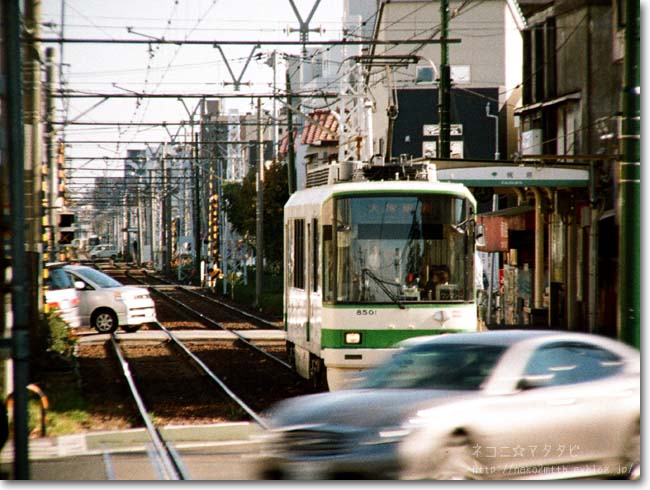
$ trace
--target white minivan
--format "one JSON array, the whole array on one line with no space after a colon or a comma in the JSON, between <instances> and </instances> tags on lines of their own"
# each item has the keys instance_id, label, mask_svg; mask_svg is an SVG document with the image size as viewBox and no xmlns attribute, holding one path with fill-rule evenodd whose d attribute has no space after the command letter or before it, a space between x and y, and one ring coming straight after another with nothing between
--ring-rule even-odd
<instances>
[{"instance_id":1,"label":"white minivan","mask_svg":"<svg viewBox=\"0 0 650 490\"><path fill-rule=\"evenodd\" d=\"M89 254L91 260L104 259L108 259L115 260L118 255L118 251L113 245L103 244L102 245L98 245L92 248Z\"/></svg>"},{"instance_id":2,"label":"white minivan","mask_svg":"<svg viewBox=\"0 0 650 490\"><path fill-rule=\"evenodd\" d=\"M101 333L112 333L119 327L128 332L136 332L143 324L156 322L155 306L148 290L144 287L124 285L106 274L91 267L78 265L68 265L63 268L74 280L79 289L81 324L85 326L91 326Z\"/></svg>"}]
</instances>

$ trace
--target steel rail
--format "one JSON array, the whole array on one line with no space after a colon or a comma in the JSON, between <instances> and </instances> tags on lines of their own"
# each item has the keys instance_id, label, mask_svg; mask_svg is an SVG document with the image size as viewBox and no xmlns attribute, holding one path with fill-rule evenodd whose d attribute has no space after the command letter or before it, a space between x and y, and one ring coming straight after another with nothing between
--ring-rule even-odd
<instances>
[{"instance_id":1,"label":"steel rail","mask_svg":"<svg viewBox=\"0 0 650 490\"><path fill-rule=\"evenodd\" d=\"M280 327L264 318L257 316L223 302L192 289L188 286L180 285L175 285L180 288L181 288L190 293L212 302L232 311L246 318L252 319L270 327L270 328L279 329ZM152 277L165 282L168 284L174 284L173 282L151 274L145 271L145 275ZM137 281L138 279L127 272L128 276Z\"/></svg>"},{"instance_id":2,"label":"steel rail","mask_svg":"<svg viewBox=\"0 0 650 490\"><path fill-rule=\"evenodd\" d=\"M218 328L231 333L236 336L249 347L259 352L265 356L280 364L294 373L295 371L292 366L283 360L264 350L248 340L246 337L235 331L228 329L217 322L216 322L200 312L192 308L181 301L157 289L157 287L149 285L148 287L156 293L177 304L191 313L199 317L203 321ZM183 290L182 288L177 286L178 289Z\"/></svg>"},{"instance_id":3,"label":"steel rail","mask_svg":"<svg viewBox=\"0 0 650 490\"><path fill-rule=\"evenodd\" d=\"M187 348L187 346L181 341L170 331L163 325L159 322L155 322L158 327L163 330L176 345L199 366L206 375L213 381L218 384L221 389L236 403L245 411L249 414L254 421L263 428L267 430L268 426L267 423L226 385L220 378L209 369L205 363Z\"/></svg>"},{"instance_id":4,"label":"steel rail","mask_svg":"<svg viewBox=\"0 0 650 490\"><path fill-rule=\"evenodd\" d=\"M120 365L147 431L152 442L157 456L162 464L163 476L171 480L187 480L191 479L184 473L182 464L176 461L177 454L170 449L155 426L150 416L135 384L127 361L122 353L116 338L115 334L111 334L111 342L115 352L119 360Z\"/></svg>"},{"instance_id":5,"label":"steel rail","mask_svg":"<svg viewBox=\"0 0 650 490\"><path fill-rule=\"evenodd\" d=\"M189 288L191 287L180 285L182 286L176 286L189 293L228 309L234 312L247 318L261 323L265 325L275 329L279 329L279 327L273 323L265 319L255 315L239 309L228 304L206 295L202 293Z\"/></svg>"}]
</instances>

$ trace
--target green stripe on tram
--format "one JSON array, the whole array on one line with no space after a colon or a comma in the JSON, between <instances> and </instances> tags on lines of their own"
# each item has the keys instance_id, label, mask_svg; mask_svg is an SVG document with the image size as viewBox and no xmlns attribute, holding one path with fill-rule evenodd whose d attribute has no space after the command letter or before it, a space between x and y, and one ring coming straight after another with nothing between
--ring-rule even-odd
<instances>
[{"instance_id":1,"label":"green stripe on tram","mask_svg":"<svg viewBox=\"0 0 650 490\"><path fill-rule=\"evenodd\" d=\"M332 329L322 329L321 334L321 348L344 348L348 349L363 348L387 348L392 347L397 343L401 341L412 337L430 335L437 335L445 333L457 333L464 330L443 329L403 330L367 330L350 328L346 330ZM361 334L361 344L345 344L344 337L346 332L357 332Z\"/></svg>"}]
</instances>

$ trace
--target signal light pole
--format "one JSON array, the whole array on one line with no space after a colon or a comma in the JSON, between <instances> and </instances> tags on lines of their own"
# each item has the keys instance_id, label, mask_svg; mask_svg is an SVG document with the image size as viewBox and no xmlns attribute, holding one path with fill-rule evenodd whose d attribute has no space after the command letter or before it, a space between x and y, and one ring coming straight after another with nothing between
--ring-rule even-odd
<instances>
[{"instance_id":1,"label":"signal light pole","mask_svg":"<svg viewBox=\"0 0 650 490\"><path fill-rule=\"evenodd\" d=\"M261 297L263 289L263 265L264 261L263 244L263 196L264 174L264 154L261 109L261 98L257 98L257 119L258 125L257 129L258 149L258 166L256 180L256 286L255 305L259 310L261 307Z\"/></svg>"}]
</instances>

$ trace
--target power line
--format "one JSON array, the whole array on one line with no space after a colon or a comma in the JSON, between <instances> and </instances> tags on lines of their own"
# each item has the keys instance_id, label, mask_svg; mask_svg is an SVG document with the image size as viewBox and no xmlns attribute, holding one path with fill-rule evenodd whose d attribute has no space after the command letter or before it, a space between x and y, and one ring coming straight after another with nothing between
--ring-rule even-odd
<instances>
[{"instance_id":1,"label":"power line","mask_svg":"<svg viewBox=\"0 0 650 490\"><path fill-rule=\"evenodd\" d=\"M227 98L286 98L288 94L248 94L236 93L214 94L167 93L163 94L143 93L96 93L67 90L57 90L51 96L58 98L132 98L140 99L141 98L173 98L177 99L188 98L212 99ZM306 97L310 98L317 97L337 97L341 94L331 92L327 93L319 91L315 93L310 93L306 92L302 93L298 92L292 94L293 97Z\"/></svg>"},{"instance_id":2,"label":"power line","mask_svg":"<svg viewBox=\"0 0 650 490\"><path fill-rule=\"evenodd\" d=\"M73 38L52 37L50 38L32 38L22 41L26 43L39 43L98 44L163 44L186 45L210 45L214 46L223 45L248 46L263 45L306 45L310 46L337 45L345 46L362 45L368 45L439 44L440 40L427 38L421 39L399 40L376 40L372 41L364 40L341 40L319 41L302 41L280 40L265 41L259 40L254 41L244 40L173 40L159 39L153 40L131 39L74 38ZM457 38L450 38L443 41L449 43L459 43L462 41Z\"/></svg>"}]
</instances>

